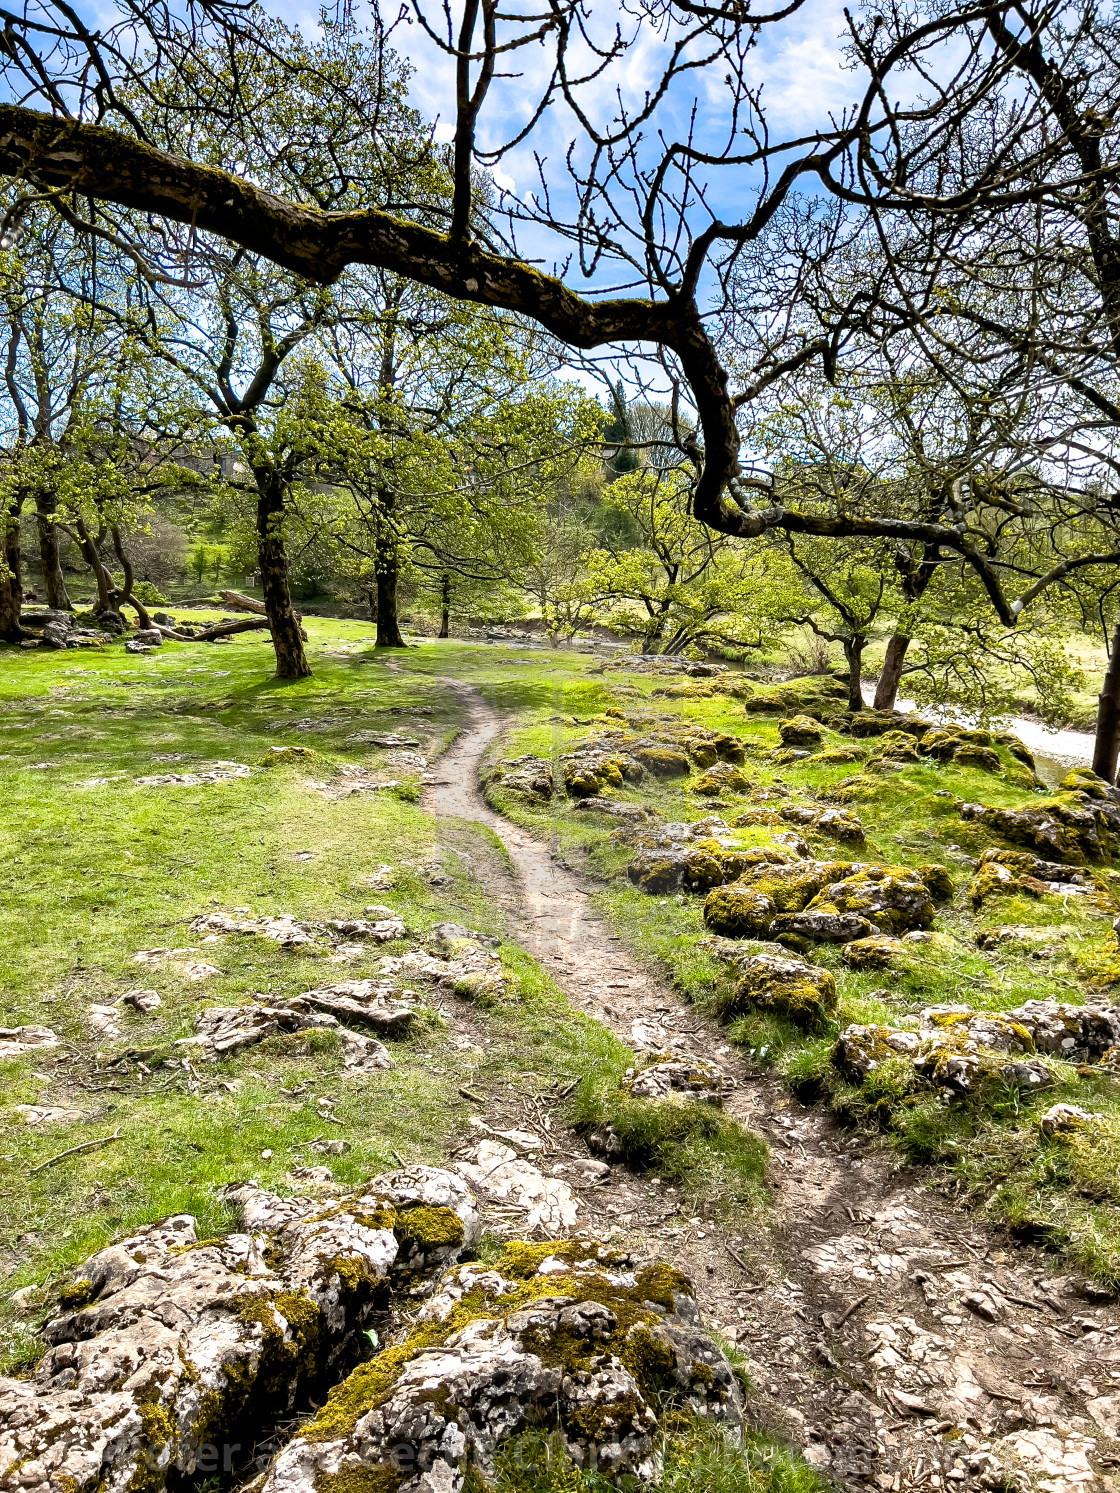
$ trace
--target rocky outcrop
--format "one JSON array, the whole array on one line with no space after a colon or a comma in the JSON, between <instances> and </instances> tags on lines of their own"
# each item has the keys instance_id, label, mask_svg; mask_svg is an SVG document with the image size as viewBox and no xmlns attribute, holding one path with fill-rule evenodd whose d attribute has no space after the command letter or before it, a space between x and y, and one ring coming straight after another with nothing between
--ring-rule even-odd
<instances>
[{"instance_id":1,"label":"rocky outcrop","mask_svg":"<svg viewBox=\"0 0 1120 1493\"><path fill-rule=\"evenodd\" d=\"M1060 862L1076 864L1105 857L1120 837L1120 806L1109 797L1096 797L1081 791L1056 793L1049 798L1014 809L963 803L959 811L963 819L976 822L1015 844L1025 846L1040 856Z\"/></svg>"},{"instance_id":2,"label":"rocky outcrop","mask_svg":"<svg viewBox=\"0 0 1120 1493\"><path fill-rule=\"evenodd\" d=\"M308 1008L314 1004L309 995L273 1005L253 1001L239 1007L209 1007L194 1017L195 1036L176 1040L174 1046L211 1063L270 1037L309 1034L319 1031L334 1034L342 1051L344 1067L364 1071L392 1068L392 1061L382 1042L341 1025L336 1015L323 1010Z\"/></svg>"},{"instance_id":3,"label":"rocky outcrop","mask_svg":"<svg viewBox=\"0 0 1120 1493\"><path fill-rule=\"evenodd\" d=\"M458 1493L471 1467L483 1481L494 1474L494 1459L502 1444L531 1426L557 1431L575 1465L613 1479L626 1474L648 1483L659 1474L657 1407L681 1408L739 1425L742 1404L731 1368L703 1330L688 1281L664 1264L641 1265L605 1247L583 1242L558 1246L510 1245L492 1267L461 1265L446 1274L403 1343L358 1368L331 1393L326 1405L273 1462L261 1493L316 1493L360 1474L364 1486L401 1489L403 1493Z\"/></svg>"},{"instance_id":4,"label":"rocky outcrop","mask_svg":"<svg viewBox=\"0 0 1120 1493\"><path fill-rule=\"evenodd\" d=\"M17 1057L29 1052L40 1051L56 1048L60 1045L60 1039L54 1031L41 1025L29 1024L7 1028L0 1027L0 1058Z\"/></svg>"},{"instance_id":5,"label":"rocky outcrop","mask_svg":"<svg viewBox=\"0 0 1120 1493\"><path fill-rule=\"evenodd\" d=\"M1042 859L1028 852L990 847L983 852L969 888L969 894L974 908L979 909L993 896L1021 893L1036 897L1052 892L1068 895L1090 894L1096 890L1091 875L1077 868Z\"/></svg>"},{"instance_id":6,"label":"rocky outcrop","mask_svg":"<svg viewBox=\"0 0 1120 1493\"><path fill-rule=\"evenodd\" d=\"M21 1493L156 1493L168 1483L201 1473L232 1471L239 1447L250 1448L263 1421L288 1413L298 1396L330 1382L354 1360L363 1323L389 1292L448 1264L476 1242L480 1228L471 1195L462 1180L445 1171L416 1166L382 1176L330 1206L304 1198L280 1199L249 1184L229 1194L241 1213L240 1231L218 1239L198 1241L194 1219L184 1214L152 1225L92 1256L60 1294L64 1310L42 1329L49 1349L29 1380L0 1379L0 1488Z\"/></svg>"},{"instance_id":7,"label":"rocky outcrop","mask_svg":"<svg viewBox=\"0 0 1120 1493\"><path fill-rule=\"evenodd\" d=\"M866 940L877 931L875 925L865 918L856 914L806 910L801 912L778 914L770 924L769 933L772 938L791 936L817 942L846 944L853 940Z\"/></svg>"},{"instance_id":8,"label":"rocky outcrop","mask_svg":"<svg viewBox=\"0 0 1120 1493\"><path fill-rule=\"evenodd\" d=\"M719 762L702 773L690 786L692 792L707 796L716 796L726 793L748 794L752 786L750 780L740 767L726 762Z\"/></svg>"},{"instance_id":9,"label":"rocky outcrop","mask_svg":"<svg viewBox=\"0 0 1120 1493\"><path fill-rule=\"evenodd\" d=\"M551 762L531 754L526 754L517 758L501 760L484 775L482 780L485 787L497 787L516 796L532 801L547 801L553 797L553 768Z\"/></svg>"},{"instance_id":10,"label":"rocky outcrop","mask_svg":"<svg viewBox=\"0 0 1120 1493\"><path fill-rule=\"evenodd\" d=\"M798 715L780 722L778 728L780 740L784 746L812 748L820 745L823 738L821 728L817 721L807 715Z\"/></svg>"},{"instance_id":11,"label":"rocky outcrop","mask_svg":"<svg viewBox=\"0 0 1120 1493\"><path fill-rule=\"evenodd\" d=\"M849 1026L840 1036L833 1051L833 1062L849 1082L860 1084L887 1060L904 1058L911 1067L913 1082L939 1088L953 1096L984 1095L996 1081L1003 1091L1010 1088L1028 1091L1044 1090L1056 1081L1050 1058L1111 1067L1120 1050L1120 1008L1107 1005L1074 1006L1051 1001L1030 1001L1008 1012L978 1012L965 1006L935 1006L921 1011L917 1030L861 1025Z\"/></svg>"},{"instance_id":12,"label":"rocky outcrop","mask_svg":"<svg viewBox=\"0 0 1120 1493\"><path fill-rule=\"evenodd\" d=\"M809 905L823 887L852 869L851 862L824 862L812 860L791 860L788 864L780 865L764 862L747 867L738 879L709 893L704 903L704 922L713 932L731 937L754 937L766 935L775 916L780 913L799 912Z\"/></svg>"},{"instance_id":13,"label":"rocky outcrop","mask_svg":"<svg viewBox=\"0 0 1120 1493\"><path fill-rule=\"evenodd\" d=\"M586 798L614 789L622 788L625 783L640 783L649 764L636 754L627 754L588 747L561 758L564 786L569 795L575 798ZM684 771L689 770L686 759Z\"/></svg>"}]
</instances>

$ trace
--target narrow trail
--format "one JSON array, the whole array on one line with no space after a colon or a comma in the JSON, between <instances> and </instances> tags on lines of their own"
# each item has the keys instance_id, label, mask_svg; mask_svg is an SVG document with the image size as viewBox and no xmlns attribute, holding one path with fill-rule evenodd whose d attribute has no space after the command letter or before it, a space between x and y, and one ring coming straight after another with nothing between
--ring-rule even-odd
<instances>
[{"instance_id":1,"label":"narrow trail","mask_svg":"<svg viewBox=\"0 0 1120 1493\"><path fill-rule=\"evenodd\" d=\"M684 1215L658 1183L614 1167L614 1185L581 1193L580 1222L595 1233L620 1228L638 1245L670 1259L692 1277L709 1322L747 1353L755 1389L750 1413L790 1437L811 1461L848 1486L888 1489L1007 1487L1007 1468L1021 1468L1023 1486L1058 1493L1096 1487L1118 1493L1110 1468L1120 1466L1120 1312L1036 1247L1017 1244L936 1196L918 1174L900 1170L888 1150L842 1131L826 1113L801 1106L776 1079L756 1074L727 1044L721 1029L682 1000L664 978L636 963L589 905L590 889L541 842L487 807L478 786L479 765L504 725L473 685L443 677L464 705L466 728L438 762L440 781L425 792L424 805L433 814L487 825L507 849L519 884L506 890L520 943L549 970L571 1004L605 1025L637 1052L671 1049L717 1061L736 1083L726 1108L770 1143L771 1214L742 1220L738 1231Z\"/></svg>"}]
</instances>

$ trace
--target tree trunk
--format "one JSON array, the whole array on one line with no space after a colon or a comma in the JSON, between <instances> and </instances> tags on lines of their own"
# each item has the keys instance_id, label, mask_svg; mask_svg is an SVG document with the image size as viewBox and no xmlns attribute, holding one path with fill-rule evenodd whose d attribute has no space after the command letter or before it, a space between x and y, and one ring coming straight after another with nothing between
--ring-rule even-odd
<instances>
[{"instance_id":1,"label":"tree trunk","mask_svg":"<svg viewBox=\"0 0 1120 1493\"><path fill-rule=\"evenodd\" d=\"M441 588L441 624L439 638L444 639L449 639L449 630L450 610L452 591L450 574L445 572L442 577Z\"/></svg>"},{"instance_id":2,"label":"tree trunk","mask_svg":"<svg viewBox=\"0 0 1120 1493\"><path fill-rule=\"evenodd\" d=\"M407 647L399 629L397 606L398 569L395 551L378 557L377 574L377 590L376 647L402 648Z\"/></svg>"},{"instance_id":3,"label":"tree trunk","mask_svg":"<svg viewBox=\"0 0 1120 1493\"><path fill-rule=\"evenodd\" d=\"M1092 768L1101 777L1110 782L1115 782L1120 748L1120 621L1118 621L1112 636L1106 671L1099 696Z\"/></svg>"},{"instance_id":4,"label":"tree trunk","mask_svg":"<svg viewBox=\"0 0 1120 1493\"><path fill-rule=\"evenodd\" d=\"M845 658L849 671L849 710L858 711L864 708L861 686L862 655L867 639L861 635L843 640L843 647Z\"/></svg>"},{"instance_id":5,"label":"tree trunk","mask_svg":"<svg viewBox=\"0 0 1120 1493\"><path fill-rule=\"evenodd\" d=\"M96 541L91 535L83 519L78 517L75 522L80 550L94 576L98 591L98 599L94 612L115 611L114 598L116 594L108 574L100 558L99 547L103 534Z\"/></svg>"},{"instance_id":6,"label":"tree trunk","mask_svg":"<svg viewBox=\"0 0 1120 1493\"><path fill-rule=\"evenodd\" d=\"M299 623L292 607L288 583L289 566L282 530L284 495L282 483L277 473L260 471L256 474L258 489L257 522L259 567L264 601L275 651L277 678L297 679L311 676L311 671L303 647Z\"/></svg>"},{"instance_id":7,"label":"tree trunk","mask_svg":"<svg viewBox=\"0 0 1120 1493\"><path fill-rule=\"evenodd\" d=\"M895 706L905 658L911 639L909 635L902 633L895 633L890 638L885 651L882 669L877 685L873 703L876 710L893 710Z\"/></svg>"},{"instance_id":8,"label":"tree trunk","mask_svg":"<svg viewBox=\"0 0 1120 1493\"><path fill-rule=\"evenodd\" d=\"M366 587L366 597L369 620L376 624L378 612L376 587Z\"/></svg>"},{"instance_id":9,"label":"tree trunk","mask_svg":"<svg viewBox=\"0 0 1120 1493\"><path fill-rule=\"evenodd\" d=\"M57 511L57 501L52 493L42 492L36 494L35 503L41 567L47 604L54 610L74 610L66 589L61 567L56 517Z\"/></svg>"},{"instance_id":10,"label":"tree trunk","mask_svg":"<svg viewBox=\"0 0 1120 1493\"><path fill-rule=\"evenodd\" d=\"M0 557L0 641L19 643L26 635L21 625L22 585L19 522L19 500L13 502L7 514L0 514L0 525L2 529L2 553Z\"/></svg>"}]
</instances>

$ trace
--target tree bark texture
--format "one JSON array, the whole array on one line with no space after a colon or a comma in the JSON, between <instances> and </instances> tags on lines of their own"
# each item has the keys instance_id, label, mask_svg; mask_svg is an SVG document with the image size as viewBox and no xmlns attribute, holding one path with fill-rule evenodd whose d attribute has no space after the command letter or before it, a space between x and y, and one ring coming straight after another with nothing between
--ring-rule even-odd
<instances>
[{"instance_id":1,"label":"tree bark texture","mask_svg":"<svg viewBox=\"0 0 1120 1493\"><path fill-rule=\"evenodd\" d=\"M376 646L394 648L407 647L399 628L397 605L398 565L395 551L387 551L383 557L379 554L376 573L377 589Z\"/></svg>"},{"instance_id":2,"label":"tree bark texture","mask_svg":"<svg viewBox=\"0 0 1120 1493\"><path fill-rule=\"evenodd\" d=\"M58 529L56 521L57 501L52 493L43 492L36 494L35 504L41 568L47 605L55 610L73 610L67 591L61 567Z\"/></svg>"},{"instance_id":3,"label":"tree bark texture","mask_svg":"<svg viewBox=\"0 0 1120 1493\"><path fill-rule=\"evenodd\" d=\"M310 677L311 671L303 646L299 622L292 607L288 582L289 563L284 542L282 524L284 505L283 485L277 474L261 472L257 474L258 494L257 514L258 558L264 602L274 645L277 678L296 679Z\"/></svg>"},{"instance_id":4,"label":"tree bark texture","mask_svg":"<svg viewBox=\"0 0 1120 1493\"><path fill-rule=\"evenodd\" d=\"M450 611L452 591L451 578L447 572L442 575L441 590L441 625L439 635L440 640L449 638Z\"/></svg>"},{"instance_id":5,"label":"tree bark texture","mask_svg":"<svg viewBox=\"0 0 1120 1493\"><path fill-rule=\"evenodd\" d=\"M849 693L848 706L853 711L858 711L864 708L861 685L862 673L862 655L867 639L861 635L843 640L845 660L849 670Z\"/></svg>"},{"instance_id":6,"label":"tree bark texture","mask_svg":"<svg viewBox=\"0 0 1120 1493\"><path fill-rule=\"evenodd\" d=\"M894 633L889 640L885 652L882 668L876 689L873 703L875 710L893 710L895 706L905 658L911 639L909 635L902 633Z\"/></svg>"},{"instance_id":7,"label":"tree bark texture","mask_svg":"<svg viewBox=\"0 0 1120 1493\"><path fill-rule=\"evenodd\" d=\"M22 595L23 584L22 580L19 527L19 510L21 506L17 499L6 513L0 512L0 523L2 543L2 559L0 563L0 640L17 644L26 636L21 623Z\"/></svg>"},{"instance_id":8,"label":"tree bark texture","mask_svg":"<svg viewBox=\"0 0 1120 1493\"><path fill-rule=\"evenodd\" d=\"M1092 766L1098 775L1110 782L1115 782L1120 751L1120 621L1118 621L1112 636L1107 665L1099 697Z\"/></svg>"}]
</instances>

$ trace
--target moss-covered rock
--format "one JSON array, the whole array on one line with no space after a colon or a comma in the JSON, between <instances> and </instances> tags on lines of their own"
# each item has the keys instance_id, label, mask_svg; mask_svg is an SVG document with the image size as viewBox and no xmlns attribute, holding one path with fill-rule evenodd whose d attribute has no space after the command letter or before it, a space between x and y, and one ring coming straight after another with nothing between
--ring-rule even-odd
<instances>
[{"instance_id":1,"label":"moss-covered rock","mask_svg":"<svg viewBox=\"0 0 1120 1493\"><path fill-rule=\"evenodd\" d=\"M676 890L680 886L684 865L685 853L683 849L640 849L627 868L628 877L633 884L646 893L653 894Z\"/></svg>"},{"instance_id":2,"label":"moss-covered rock","mask_svg":"<svg viewBox=\"0 0 1120 1493\"><path fill-rule=\"evenodd\" d=\"M767 754L767 760L776 765L787 765L806 760L812 756L811 748L783 745L774 749Z\"/></svg>"},{"instance_id":3,"label":"moss-covered rock","mask_svg":"<svg viewBox=\"0 0 1120 1493\"><path fill-rule=\"evenodd\" d=\"M552 799L554 788L552 763L531 753L514 759L503 759L484 774L482 780L484 788L499 787L503 790L529 800L546 801Z\"/></svg>"},{"instance_id":4,"label":"moss-covered rock","mask_svg":"<svg viewBox=\"0 0 1120 1493\"><path fill-rule=\"evenodd\" d=\"M799 715L781 721L778 728L781 741L785 746L813 748L821 744L823 737L821 728L817 721L807 715Z\"/></svg>"},{"instance_id":5,"label":"moss-covered rock","mask_svg":"<svg viewBox=\"0 0 1120 1493\"><path fill-rule=\"evenodd\" d=\"M851 861L821 861L810 859L793 859L779 866L768 862L761 862L748 868L740 880L766 895L780 912L799 912L810 904L823 887L846 876L852 869Z\"/></svg>"},{"instance_id":6,"label":"moss-covered rock","mask_svg":"<svg viewBox=\"0 0 1120 1493\"><path fill-rule=\"evenodd\" d=\"M707 796L716 796L726 793L748 793L751 789L750 780L740 767L728 762L720 762L710 768L689 785L691 792Z\"/></svg>"},{"instance_id":7,"label":"moss-covered rock","mask_svg":"<svg viewBox=\"0 0 1120 1493\"><path fill-rule=\"evenodd\" d=\"M869 760L869 766L884 762L898 763L919 762L921 758L917 743L911 734L896 730L891 730L880 736L875 749Z\"/></svg>"},{"instance_id":8,"label":"moss-covered rock","mask_svg":"<svg viewBox=\"0 0 1120 1493\"><path fill-rule=\"evenodd\" d=\"M799 912L781 913L775 916L769 928L769 936L792 947L791 939L803 940L806 946L819 942L849 945L850 941L866 939L874 933L874 926L865 918L852 914L805 910Z\"/></svg>"},{"instance_id":9,"label":"moss-covered rock","mask_svg":"<svg viewBox=\"0 0 1120 1493\"><path fill-rule=\"evenodd\" d=\"M1073 767L1065 774L1058 786L1060 792L1075 793L1084 793L1089 797L1100 801L1107 800L1116 801L1117 790L1112 784L1087 767Z\"/></svg>"},{"instance_id":10,"label":"moss-covered rock","mask_svg":"<svg viewBox=\"0 0 1120 1493\"><path fill-rule=\"evenodd\" d=\"M817 765L842 765L866 761L867 751L854 744L828 747L816 754L814 760Z\"/></svg>"},{"instance_id":11,"label":"moss-covered rock","mask_svg":"<svg viewBox=\"0 0 1120 1493\"><path fill-rule=\"evenodd\" d=\"M874 710L866 708L852 715L849 728L852 735L858 738L870 738L881 737L890 732L902 732L919 739L933 728L933 723L918 716L898 712Z\"/></svg>"},{"instance_id":12,"label":"moss-covered rock","mask_svg":"<svg viewBox=\"0 0 1120 1493\"><path fill-rule=\"evenodd\" d=\"M817 812L809 819L808 828L812 831L842 843L859 844L864 843L864 828L859 818L850 811L838 808L829 808Z\"/></svg>"},{"instance_id":13,"label":"moss-covered rock","mask_svg":"<svg viewBox=\"0 0 1120 1493\"><path fill-rule=\"evenodd\" d=\"M845 944L841 950L841 957L850 968L857 970L870 970L890 967L904 951L904 946L899 939L886 935L874 935L859 938Z\"/></svg>"},{"instance_id":14,"label":"moss-covered rock","mask_svg":"<svg viewBox=\"0 0 1120 1493\"><path fill-rule=\"evenodd\" d=\"M753 1009L768 1011L790 1020L810 1032L821 1029L835 1010L836 992L834 979L828 971L793 958L788 959L761 955L742 960L733 996L724 1003L723 1014L731 1016Z\"/></svg>"},{"instance_id":15,"label":"moss-covered rock","mask_svg":"<svg viewBox=\"0 0 1120 1493\"><path fill-rule=\"evenodd\" d=\"M903 866L874 864L864 867L852 875L823 887L809 907L846 913L855 913L878 925L882 930L893 933L928 928L933 920L933 901L928 888L917 873Z\"/></svg>"},{"instance_id":16,"label":"moss-covered rock","mask_svg":"<svg viewBox=\"0 0 1120 1493\"><path fill-rule=\"evenodd\" d=\"M337 1478L341 1469L381 1470L399 1477L402 1442L410 1453L408 1472L423 1466L430 1486L457 1493L467 1478L489 1480L505 1446L531 1427L556 1433L572 1462L613 1479L629 1476L647 1483L656 1475L658 1414L676 1410L741 1423L741 1400L730 1367L703 1330L688 1280L662 1261L638 1267L628 1256L587 1241L554 1244L510 1243L493 1266L467 1265L449 1273L422 1306L405 1338L358 1368L330 1393L327 1403L274 1460L263 1493L324 1493L321 1478Z\"/></svg>"},{"instance_id":17,"label":"moss-covered rock","mask_svg":"<svg viewBox=\"0 0 1120 1493\"><path fill-rule=\"evenodd\" d=\"M947 868L941 863L921 863L918 868L918 874L936 903L946 903L951 901L954 893L954 886Z\"/></svg>"},{"instance_id":18,"label":"moss-covered rock","mask_svg":"<svg viewBox=\"0 0 1120 1493\"><path fill-rule=\"evenodd\" d=\"M1003 765L998 755L992 748L964 742L957 747L952 759L955 765L962 767L969 767L993 774L1003 773Z\"/></svg>"},{"instance_id":19,"label":"moss-covered rock","mask_svg":"<svg viewBox=\"0 0 1120 1493\"><path fill-rule=\"evenodd\" d=\"M259 759L259 766L267 768L289 765L302 765L310 762L315 759L317 754L312 749L298 746L279 746L269 748L263 757Z\"/></svg>"},{"instance_id":20,"label":"moss-covered rock","mask_svg":"<svg viewBox=\"0 0 1120 1493\"><path fill-rule=\"evenodd\" d=\"M832 1061L850 1083L860 1083L884 1063L900 1056L912 1056L919 1048L921 1040L917 1032L883 1026L852 1024L842 1032L832 1052Z\"/></svg>"},{"instance_id":21,"label":"moss-covered rock","mask_svg":"<svg viewBox=\"0 0 1120 1493\"><path fill-rule=\"evenodd\" d=\"M1063 793L1014 809L978 804L961 804L961 818L977 822L1015 844L1027 846L1039 855L1061 862L1077 864L1107 856L1115 845L1120 845L1120 807L1109 798L1096 799L1083 792Z\"/></svg>"},{"instance_id":22,"label":"moss-covered rock","mask_svg":"<svg viewBox=\"0 0 1120 1493\"><path fill-rule=\"evenodd\" d=\"M773 901L763 893L740 881L711 890L705 899L703 913L705 925L715 933L731 938L752 938L766 933L776 911Z\"/></svg>"},{"instance_id":23,"label":"moss-covered rock","mask_svg":"<svg viewBox=\"0 0 1120 1493\"><path fill-rule=\"evenodd\" d=\"M688 775L691 769L688 756L684 751L674 746L650 744L640 744L633 749L633 755L652 776L666 779Z\"/></svg>"}]
</instances>

